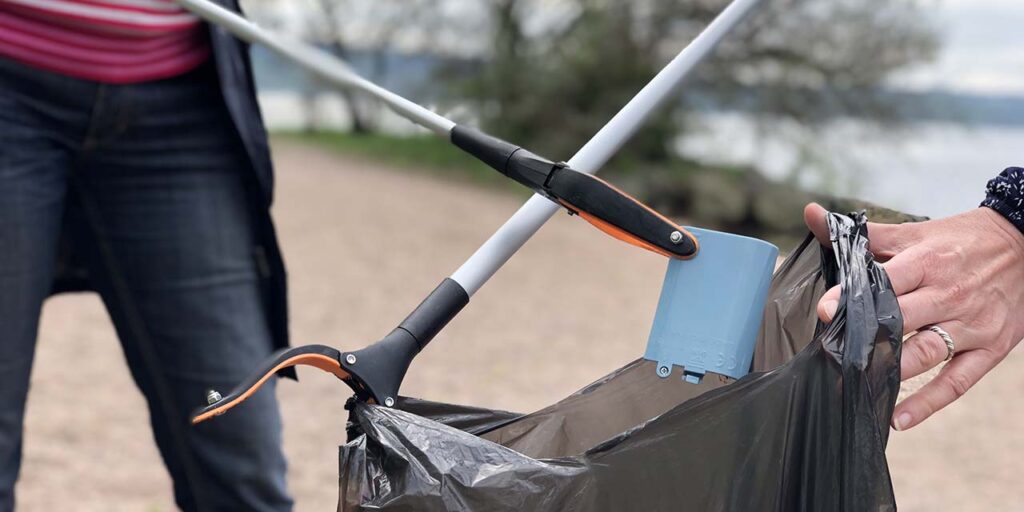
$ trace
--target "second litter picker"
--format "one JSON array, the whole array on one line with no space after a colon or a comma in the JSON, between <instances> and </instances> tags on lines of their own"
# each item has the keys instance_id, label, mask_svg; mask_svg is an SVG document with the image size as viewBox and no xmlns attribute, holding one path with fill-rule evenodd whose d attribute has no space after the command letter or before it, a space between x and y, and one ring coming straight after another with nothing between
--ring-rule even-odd
<instances>
[{"instance_id":1,"label":"second litter picker","mask_svg":"<svg viewBox=\"0 0 1024 512\"><path fill-rule=\"evenodd\" d=\"M444 280L414 311L383 339L357 351L345 352L319 344L281 350L235 389L196 413L192 421L197 423L222 413L246 399L277 371L299 364L310 365L335 374L355 391L356 399L393 407L406 371L414 358L469 301L470 297L560 208L564 208L618 239L674 259L693 259L701 253L697 236L609 184L592 175L618 151L662 103L669 100L685 78L761 0L735 0L566 163L553 161L469 127L464 127L358 76L343 62L314 47L271 34L234 13L207 0L175 0L207 21L221 26L245 41L262 44L340 87L354 89L372 95L409 120L451 140L457 146L537 193L455 272Z\"/></svg>"}]
</instances>

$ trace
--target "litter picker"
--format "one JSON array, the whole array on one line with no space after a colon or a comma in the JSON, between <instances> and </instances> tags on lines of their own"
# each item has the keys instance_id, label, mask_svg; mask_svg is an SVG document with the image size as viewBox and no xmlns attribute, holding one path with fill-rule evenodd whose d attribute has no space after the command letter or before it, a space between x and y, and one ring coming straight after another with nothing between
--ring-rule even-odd
<instances>
[{"instance_id":1,"label":"litter picker","mask_svg":"<svg viewBox=\"0 0 1024 512\"><path fill-rule=\"evenodd\" d=\"M561 207L615 238L673 259L686 260L697 256L701 246L693 233L594 175L674 92L684 79L761 0L734 0L566 163L552 161L470 127L461 125L358 76L345 62L310 45L270 33L242 17L207 0L176 0L180 5L212 24L219 25L243 40L265 46L339 87L361 91L378 99L405 118L449 140L458 147L536 193L460 267L446 279L386 337L357 351L345 352L321 344L282 349L269 357L265 364L224 397L211 392L209 404L192 415L195 424L225 412L246 399L278 371L296 365L308 365L332 373L352 388L356 399L392 407L411 361L464 306L478 289Z\"/></svg>"}]
</instances>

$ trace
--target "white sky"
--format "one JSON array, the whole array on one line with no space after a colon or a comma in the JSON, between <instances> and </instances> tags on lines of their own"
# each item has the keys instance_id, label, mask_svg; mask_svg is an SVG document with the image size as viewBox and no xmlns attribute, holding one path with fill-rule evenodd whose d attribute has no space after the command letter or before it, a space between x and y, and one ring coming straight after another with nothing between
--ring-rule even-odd
<instances>
[{"instance_id":1,"label":"white sky","mask_svg":"<svg viewBox=\"0 0 1024 512\"><path fill-rule=\"evenodd\" d=\"M942 51L937 61L898 78L897 83L915 88L941 88L980 93L992 93L1024 95L1024 0L940 0L935 9L937 22L943 42Z\"/></svg>"}]
</instances>

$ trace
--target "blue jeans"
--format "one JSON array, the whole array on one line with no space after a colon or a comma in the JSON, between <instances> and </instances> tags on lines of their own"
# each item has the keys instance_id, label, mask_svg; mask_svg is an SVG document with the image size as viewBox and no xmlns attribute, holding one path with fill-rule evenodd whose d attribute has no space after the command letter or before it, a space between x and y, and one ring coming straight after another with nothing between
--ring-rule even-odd
<instances>
[{"instance_id":1,"label":"blue jeans","mask_svg":"<svg viewBox=\"0 0 1024 512\"><path fill-rule=\"evenodd\" d=\"M272 384L231 413L195 427L188 426L188 413L205 402L205 389L228 389L272 351L261 286L263 269L254 242L252 187L243 171L250 164L226 110L211 65L170 80L120 86L105 85L45 72L0 59L0 511L12 510L21 454L23 417L41 306L53 284L59 245L70 237L114 322L134 380L147 401L154 437L174 485L175 499L182 510L290 511L292 503L284 485L286 464L281 448L281 422Z\"/></svg>"}]
</instances>

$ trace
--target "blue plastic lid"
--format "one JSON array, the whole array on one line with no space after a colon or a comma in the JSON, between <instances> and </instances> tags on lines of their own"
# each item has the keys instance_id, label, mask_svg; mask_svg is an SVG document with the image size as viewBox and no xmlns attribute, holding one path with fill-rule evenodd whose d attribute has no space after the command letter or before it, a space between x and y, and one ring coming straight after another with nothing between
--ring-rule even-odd
<instances>
[{"instance_id":1,"label":"blue plastic lid","mask_svg":"<svg viewBox=\"0 0 1024 512\"><path fill-rule=\"evenodd\" d=\"M778 248L764 240L697 228L686 228L700 240L699 254L691 260L670 259L644 358L658 363L657 370L659 376L668 377L676 365L684 368L684 380L697 384L707 371L739 379L749 372L769 286L778 255Z\"/></svg>"}]
</instances>

